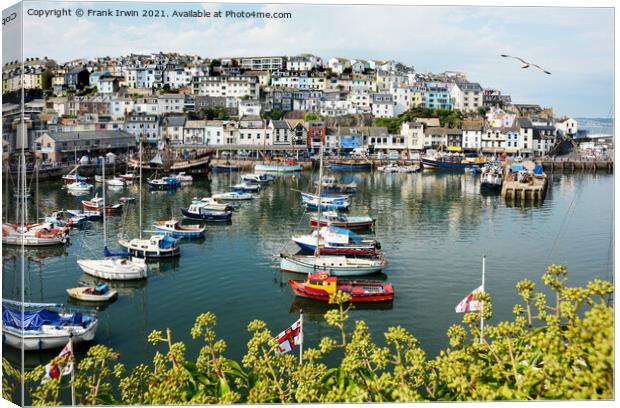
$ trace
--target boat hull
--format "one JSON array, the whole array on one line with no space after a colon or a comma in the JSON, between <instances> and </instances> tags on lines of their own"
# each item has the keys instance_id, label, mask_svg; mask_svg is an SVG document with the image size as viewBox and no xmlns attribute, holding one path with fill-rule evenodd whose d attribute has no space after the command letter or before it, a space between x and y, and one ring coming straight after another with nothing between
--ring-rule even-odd
<instances>
[{"instance_id":1,"label":"boat hull","mask_svg":"<svg viewBox=\"0 0 620 408\"><path fill-rule=\"evenodd\" d=\"M366 171L371 170L373 164L369 163L340 163L337 162L333 163L328 163L326 166L327 170L332 171Z\"/></svg>"},{"instance_id":2,"label":"boat hull","mask_svg":"<svg viewBox=\"0 0 620 408\"><path fill-rule=\"evenodd\" d=\"M179 245L170 249L158 248L147 249L137 248L132 245L130 241L121 240L119 242L122 246L126 248L127 252L132 256L137 258L152 259L170 258L180 256L181 253Z\"/></svg>"},{"instance_id":3,"label":"boat hull","mask_svg":"<svg viewBox=\"0 0 620 408\"><path fill-rule=\"evenodd\" d=\"M71 338L73 343L77 343L94 340L98 322L96 320L91 322L87 327L70 331L48 327L44 333L31 333L15 328L3 326L3 345L7 345L19 349L23 349L28 351L54 349L65 347Z\"/></svg>"},{"instance_id":4,"label":"boat hull","mask_svg":"<svg viewBox=\"0 0 620 408\"><path fill-rule=\"evenodd\" d=\"M473 163L469 162L465 163L449 162L430 159L426 158L422 158L421 162L424 168L436 169L447 170L463 170L471 168L476 168L480 167L486 163Z\"/></svg>"},{"instance_id":5,"label":"boat hull","mask_svg":"<svg viewBox=\"0 0 620 408\"><path fill-rule=\"evenodd\" d=\"M332 276L359 276L373 274L377 273L384 269L385 265L383 264L378 264L375 266L345 267L316 265L310 260L306 260L302 258L283 256L280 263L280 269L285 272L289 272L303 274L310 274L318 272L325 272Z\"/></svg>"},{"instance_id":6,"label":"boat hull","mask_svg":"<svg viewBox=\"0 0 620 408\"><path fill-rule=\"evenodd\" d=\"M260 164L256 164L254 170L257 172L284 173L301 171L303 167L299 164L293 165L280 165Z\"/></svg>"},{"instance_id":7,"label":"boat hull","mask_svg":"<svg viewBox=\"0 0 620 408\"><path fill-rule=\"evenodd\" d=\"M67 289L67 292L70 297L81 301L90 302L107 302L112 300L116 298L118 294L115 290L110 290L106 293L101 295L95 295L87 293L87 287L80 287L76 288L71 288Z\"/></svg>"},{"instance_id":8,"label":"boat hull","mask_svg":"<svg viewBox=\"0 0 620 408\"><path fill-rule=\"evenodd\" d=\"M205 221L223 222L227 222L231 220L232 216L232 212L223 212L225 213L217 212L197 213L189 212L187 208L181 208L181 212L183 216L187 218Z\"/></svg>"},{"instance_id":9,"label":"boat hull","mask_svg":"<svg viewBox=\"0 0 620 408\"><path fill-rule=\"evenodd\" d=\"M154 228L156 231L170 235L175 238L200 238L204 236L204 228L197 229L194 231L181 231L174 229L155 225Z\"/></svg>"},{"instance_id":10,"label":"boat hull","mask_svg":"<svg viewBox=\"0 0 620 408\"><path fill-rule=\"evenodd\" d=\"M321 219L320 221L314 216L310 218L310 223L311 227L316 228L317 226L324 227L331 225L348 229L357 230L362 230L369 229L373 228L375 220L361 221L357 222L347 221L339 222L341 221L330 221Z\"/></svg>"},{"instance_id":11,"label":"boat hull","mask_svg":"<svg viewBox=\"0 0 620 408\"><path fill-rule=\"evenodd\" d=\"M211 170L215 173L235 172L240 171L240 167L239 166L229 165L219 165L215 164L217 165L212 165Z\"/></svg>"},{"instance_id":12,"label":"boat hull","mask_svg":"<svg viewBox=\"0 0 620 408\"><path fill-rule=\"evenodd\" d=\"M351 294L351 302L355 303L392 301L394 297L394 293L392 287L388 284L352 282L338 282L337 290ZM325 292L321 292L314 290L310 290L306 288L303 282L298 282L290 279L289 282L293 291L296 296L309 299L328 302L330 298L329 294ZM367 294L365 290L359 290L359 288L373 288L376 287L377 292Z\"/></svg>"},{"instance_id":13,"label":"boat hull","mask_svg":"<svg viewBox=\"0 0 620 408\"><path fill-rule=\"evenodd\" d=\"M108 214L117 214L121 212L123 208L123 204L115 204L113 205L106 205L105 210L107 215ZM102 208L95 204L93 204L88 201L82 201L83 209L86 211L102 211Z\"/></svg>"},{"instance_id":14,"label":"boat hull","mask_svg":"<svg viewBox=\"0 0 620 408\"><path fill-rule=\"evenodd\" d=\"M99 278L109 280L138 280L147 278L147 269L145 265L137 264L139 265L129 264L123 265L121 260L115 259L106 259L102 260L77 260L78 265L83 272L89 275Z\"/></svg>"}]
</instances>

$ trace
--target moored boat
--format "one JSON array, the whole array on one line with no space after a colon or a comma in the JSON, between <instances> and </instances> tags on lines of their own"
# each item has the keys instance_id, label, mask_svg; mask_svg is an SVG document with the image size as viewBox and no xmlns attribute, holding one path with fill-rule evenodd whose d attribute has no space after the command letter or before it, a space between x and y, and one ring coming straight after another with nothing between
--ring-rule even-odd
<instances>
[{"instance_id":1,"label":"moored boat","mask_svg":"<svg viewBox=\"0 0 620 408\"><path fill-rule=\"evenodd\" d=\"M110 289L107 284L100 284L93 287L84 287L68 288L66 291L70 297L81 301L92 302L107 302L116 298L118 294L117 291Z\"/></svg>"},{"instance_id":2,"label":"moored boat","mask_svg":"<svg viewBox=\"0 0 620 408\"><path fill-rule=\"evenodd\" d=\"M303 255L291 255L281 254L280 267L281 271L297 273L308 274L319 272L324 272L334 276L359 276L377 273L384 269L387 265L385 259L381 258L375 259L349 258L345 256Z\"/></svg>"},{"instance_id":3,"label":"moored boat","mask_svg":"<svg viewBox=\"0 0 620 408\"><path fill-rule=\"evenodd\" d=\"M2 320L3 344L19 349L28 350L44 350L64 347L70 340L75 343L93 340L97 329L98 321L96 313L83 311L77 312L69 311L62 304L40 303L25 303L9 300L2 300Z\"/></svg>"},{"instance_id":4,"label":"moored boat","mask_svg":"<svg viewBox=\"0 0 620 408\"><path fill-rule=\"evenodd\" d=\"M109 204L104 205L103 198L99 197L96 195L90 200L83 200L82 204L85 211L104 211L108 214L117 214L121 212L123 208L123 203Z\"/></svg>"},{"instance_id":5,"label":"moored boat","mask_svg":"<svg viewBox=\"0 0 620 408\"><path fill-rule=\"evenodd\" d=\"M200 203L193 203L187 208L181 208L181 212L183 216L187 218L205 221L222 222L227 222L231 220L232 216L232 211L218 211L210 210Z\"/></svg>"},{"instance_id":6,"label":"moored boat","mask_svg":"<svg viewBox=\"0 0 620 408\"><path fill-rule=\"evenodd\" d=\"M346 281L340 280L323 272L310 274L305 281L296 281L292 279L288 280L294 293L299 297L327 302L338 290L350 294L352 303L361 302L372 302L391 301L394 297L394 290L392 284L381 282L368 282Z\"/></svg>"},{"instance_id":7,"label":"moored boat","mask_svg":"<svg viewBox=\"0 0 620 408\"><path fill-rule=\"evenodd\" d=\"M192 204L197 204L208 210L217 211L232 211L235 209L231 205L224 203L219 202L216 198L212 197L204 197L199 200L197 198L193 198Z\"/></svg>"},{"instance_id":8,"label":"moored boat","mask_svg":"<svg viewBox=\"0 0 620 408\"><path fill-rule=\"evenodd\" d=\"M167 220L163 221L155 221L153 225L158 232L162 232L166 234L170 235L175 238L199 238L204 236L205 228L199 225L183 225L177 220Z\"/></svg>"},{"instance_id":9,"label":"moored boat","mask_svg":"<svg viewBox=\"0 0 620 408\"><path fill-rule=\"evenodd\" d=\"M275 179L273 175L268 174L264 174L252 173L250 174L244 174L241 176L242 180L246 181L247 182L261 184L267 184L271 182Z\"/></svg>"},{"instance_id":10,"label":"moored boat","mask_svg":"<svg viewBox=\"0 0 620 408\"><path fill-rule=\"evenodd\" d=\"M147 259L156 258L162 258L175 257L181 254L178 240L165 234L157 234L152 236L148 239L140 239L138 238L129 240L123 239L119 240L119 244L127 250L130 256Z\"/></svg>"},{"instance_id":11,"label":"moored boat","mask_svg":"<svg viewBox=\"0 0 620 408\"><path fill-rule=\"evenodd\" d=\"M481 190L493 191L497 191L501 190L503 181L502 180L502 174L501 165L493 163L495 164L488 164L482 167L481 172L480 182Z\"/></svg>"},{"instance_id":12,"label":"moored boat","mask_svg":"<svg viewBox=\"0 0 620 408\"><path fill-rule=\"evenodd\" d=\"M321 214L320 218L314 215L310 217L310 224L313 228L318 226L323 227L330 225L348 229L369 229L374 227L375 221L372 217L366 216L350 216L332 211L328 211Z\"/></svg>"},{"instance_id":13,"label":"moored boat","mask_svg":"<svg viewBox=\"0 0 620 408\"><path fill-rule=\"evenodd\" d=\"M340 160L338 161L334 161L326 164L326 168L330 171L362 171L371 170L372 166L371 162L360 161L354 160Z\"/></svg>"},{"instance_id":14,"label":"moored boat","mask_svg":"<svg viewBox=\"0 0 620 408\"><path fill-rule=\"evenodd\" d=\"M486 159L482 157L465 157L463 154L457 153L440 154L435 152L421 158L422 166L425 168L443 170L464 170L469 168L480 167L487 163Z\"/></svg>"},{"instance_id":15,"label":"moored boat","mask_svg":"<svg viewBox=\"0 0 620 408\"><path fill-rule=\"evenodd\" d=\"M188 175L184 172L180 172L177 174L172 175L169 177L174 177L178 182L184 185L191 184L193 183L193 177L190 175Z\"/></svg>"},{"instance_id":16,"label":"moored boat","mask_svg":"<svg viewBox=\"0 0 620 408\"><path fill-rule=\"evenodd\" d=\"M294 172L301 171L303 167L299 164L292 161L285 162L287 163L282 162L260 163L255 165L254 168L255 172L283 173Z\"/></svg>"},{"instance_id":17,"label":"moored boat","mask_svg":"<svg viewBox=\"0 0 620 408\"><path fill-rule=\"evenodd\" d=\"M254 195L250 193L245 193L237 191L233 191L231 192L220 193L212 195L212 198L220 200L228 200L235 201L250 200L256 197Z\"/></svg>"},{"instance_id":18,"label":"moored boat","mask_svg":"<svg viewBox=\"0 0 620 408\"><path fill-rule=\"evenodd\" d=\"M63 245L69 242L68 234L70 229L67 227L56 228L49 221L41 224L27 224L23 228L15 224L3 223L2 230L2 245L20 245L36 247L41 246Z\"/></svg>"},{"instance_id":19,"label":"moored boat","mask_svg":"<svg viewBox=\"0 0 620 408\"><path fill-rule=\"evenodd\" d=\"M102 218L102 212L99 210L66 210L67 213L72 216L83 216L89 221L100 221Z\"/></svg>"},{"instance_id":20,"label":"moored boat","mask_svg":"<svg viewBox=\"0 0 620 408\"><path fill-rule=\"evenodd\" d=\"M259 185L255 184L251 184L244 182L233 185L230 190L236 191L240 191L255 192L259 191L260 187Z\"/></svg>"},{"instance_id":21,"label":"moored boat","mask_svg":"<svg viewBox=\"0 0 620 408\"><path fill-rule=\"evenodd\" d=\"M164 177L159 179L151 179L147 180L147 183L151 189L160 190L172 190L176 189L182 185L175 177Z\"/></svg>"},{"instance_id":22,"label":"moored boat","mask_svg":"<svg viewBox=\"0 0 620 408\"><path fill-rule=\"evenodd\" d=\"M118 176L118 177L127 183L133 183L133 182L138 180L139 178L139 176L133 173L126 173Z\"/></svg>"},{"instance_id":23,"label":"moored boat","mask_svg":"<svg viewBox=\"0 0 620 408\"><path fill-rule=\"evenodd\" d=\"M333 226L323 227L317 230L313 230L311 234L298 236L293 236L292 239L301 249L314 252L317 248L317 242L321 253L337 254L351 254L358 250L375 251L382 247L378 241L370 239L365 239L349 230Z\"/></svg>"},{"instance_id":24,"label":"moored boat","mask_svg":"<svg viewBox=\"0 0 620 408\"><path fill-rule=\"evenodd\" d=\"M334 176L326 176L328 177L323 177L321 185L322 190L326 192L339 193L355 193L357 190L357 183L353 182L347 184L343 183L339 183ZM318 181L314 183L318 187Z\"/></svg>"},{"instance_id":25,"label":"moored boat","mask_svg":"<svg viewBox=\"0 0 620 408\"><path fill-rule=\"evenodd\" d=\"M122 179L120 178L114 177L110 179L108 179L106 180L105 184L110 187L124 187L126 186L126 182Z\"/></svg>"},{"instance_id":26,"label":"moored boat","mask_svg":"<svg viewBox=\"0 0 620 408\"><path fill-rule=\"evenodd\" d=\"M234 172L236 172L240 170L240 166L236 165L228 164L214 164L211 166L211 170L215 173Z\"/></svg>"},{"instance_id":27,"label":"moored boat","mask_svg":"<svg viewBox=\"0 0 620 408\"><path fill-rule=\"evenodd\" d=\"M333 210L346 210L350 206L349 195L343 195L321 194L319 200L319 196L315 194L301 192L302 202L307 208L316 209L319 205L319 201L322 209Z\"/></svg>"},{"instance_id":28,"label":"moored boat","mask_svg":"<svg viewBox=\"0 0 620 408\"><path fill-rule=\"evenodd\" d=\"M77 182L66 184L66 188L70 191L79 192L85 192L90 191L93 187L94 186L83 181L77 181Z\"/></svg>"}]
</instances>

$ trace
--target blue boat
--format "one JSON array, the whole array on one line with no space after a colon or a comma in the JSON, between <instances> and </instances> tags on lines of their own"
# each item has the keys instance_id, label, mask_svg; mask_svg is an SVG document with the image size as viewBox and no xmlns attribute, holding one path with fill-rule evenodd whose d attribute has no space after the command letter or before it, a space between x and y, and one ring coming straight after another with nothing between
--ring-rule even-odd
<instances>
[{"instance_id":1,"label":"blue boat","mask_svg":"<svg viewBox=\"0 0 620 408\"><path fill-rule=\"evenodd\" d=\"M66 212L72 216L84 216L89 221L101 221L102 219L102 212L100 211L86 210L66 210Z\"/></svg>"},{"instance_id":2,"label":"blue boat","mask_svg":"<svg viewBox=\"0 0 620 408\"><path fill-rule=\"evenodd\" d=\"M443 170L463 170L471 168L479 168L487 162L483 161L474 159L465 159L459 156L445 156L443 157L422 157L421 162L424 168L436 169Z\"/></svg>"},{"instance_id":3,"label":"blue boat","mask_svg":"<svg viewBox=\"0 0 620 408\"><path fill-rule=\"evenodd\" d=\"M232 216L232 211L216 211L207 209L204 205L195 202L191 204L188 208L181 208L181 212L183 216L187 218L205 221L222 222L227 222L231 220Z\"/></svg>"},{"instance_id":4,"label":"blue boat","mask_svg":"<svg viewBox=\"0 0 620 408\"><path fill-rule=\"evenodd\" d=\"M165 233L175 238L200 238L204 236L205 228L199 225L189 225L183 226L179 221L175 220L168 220L164 221L156 221L153 225L156 231Z\"/></svg>"},{"instance_id":5,"label":"blue boat","mask_svg":"<svg viewBox=\"0 0 620 408\"><path fill-rule=\"evenodd\" d=\"M176 189L182 185L176 177L164 177L160 179L155 179L147 180L148 185L151 189L162 190L172 190Z\"/></svg>"},{"instance_id":6,"label":"blue boat","mask_svg":"<svg viewBox=\"0 0 620 408\"><path fill-rule=\"evenodd\" d=\"M349 196L347 195L343 195L321 194L320 201L321 209L332 210L347 210L350 205ZM302 201L305 206L310 209L317 209L319 204L319 195L301 192Z\"/></svg>"}]
</instances>

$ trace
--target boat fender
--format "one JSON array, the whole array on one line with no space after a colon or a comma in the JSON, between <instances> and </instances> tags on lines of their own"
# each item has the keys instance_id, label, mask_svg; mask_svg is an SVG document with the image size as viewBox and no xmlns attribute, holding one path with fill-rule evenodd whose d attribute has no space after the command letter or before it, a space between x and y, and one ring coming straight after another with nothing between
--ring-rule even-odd
<instances>
[{"instance_id":1,"label":"boat fender","mask_svg":"<svg viewBox=\"0 0 620 408\"><path fill-rule=\"evenodd\" d=\"M381 249L381 245L380 242L376 242L376 249Z\"/></svg>"}]
</instances>

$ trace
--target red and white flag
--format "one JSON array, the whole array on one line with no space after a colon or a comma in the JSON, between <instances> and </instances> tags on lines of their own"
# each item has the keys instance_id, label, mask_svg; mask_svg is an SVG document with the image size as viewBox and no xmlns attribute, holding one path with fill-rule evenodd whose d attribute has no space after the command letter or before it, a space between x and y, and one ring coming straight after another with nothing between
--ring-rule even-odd
<instances>
[{"instance_id":1,"label":"red and white flag","mask_svg":"<svg viewBox=\"0 0 620 408\"><path fill-rule=\"evenodd\" d=\"M279 345L276 351L280 354L284 354L291 351L295 348L295 345L299 345L301 341L301 326L302 322L300 318L290 326L290 327L283 331L275 337Z\"/></svg>"},{"instance_id":2,"label":"red and white flag","mask_svg":"<svg viewBox=\"0 0 620 408\"><path fill-rule=\"evenodd\" d=\"M55 363L51 362L45 366L45 375L43 378L42 383L44 383L51 379L56 379L63 375L68 375L72 373L74 367L73 358L72 341L70 340L60 353L56 359L60 359Z\"/></svg>"},{"instance_id":3,"label":"red and white flag","mask_svg":"<svg viewBox=\"0 0 620 408\"><path fill-rule=\"evenodd\" d=\"M482 285L477 288L468 294L455 308L455 312L460 313L465 313L475 311L480 311L480 301L474 299L474 295L478 293L483 292L483 287Z\"/></svg>"}]
</instances>

